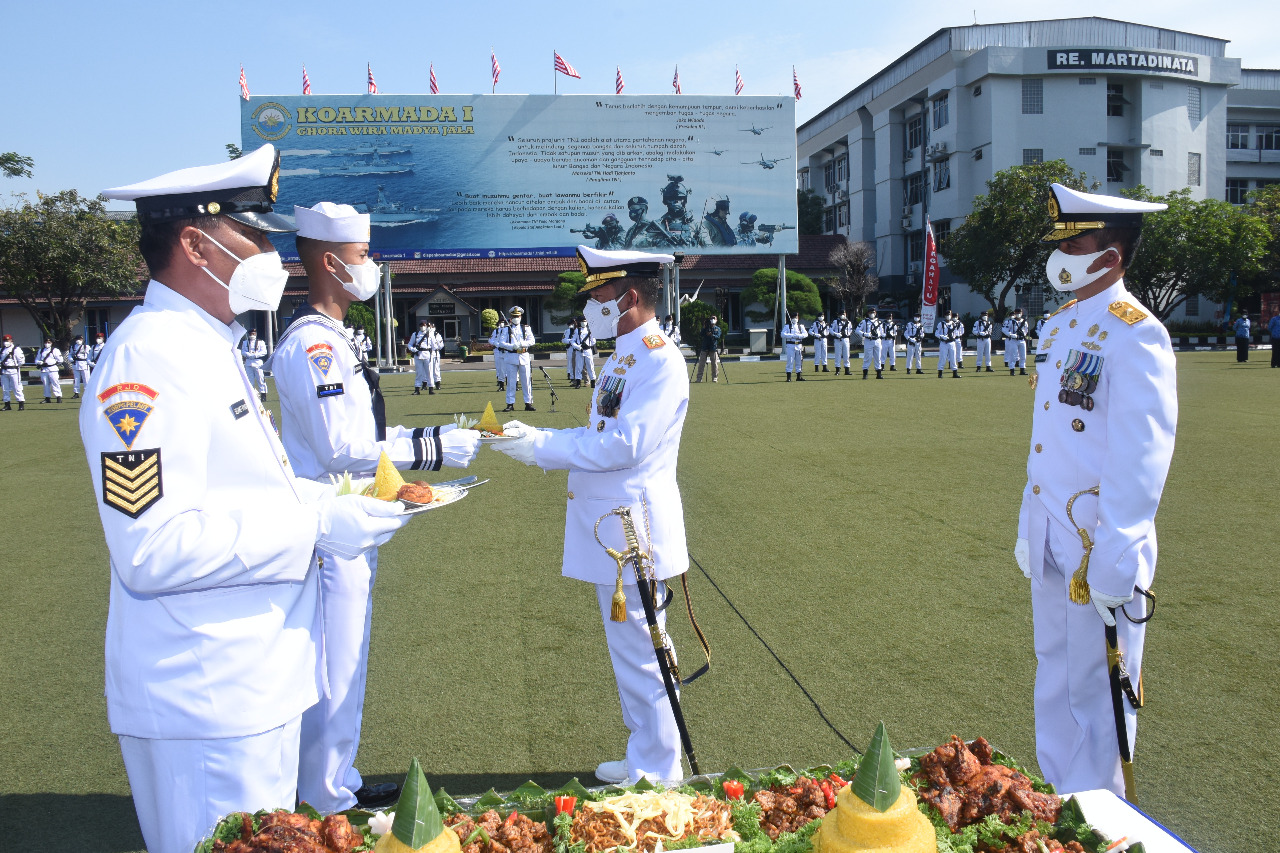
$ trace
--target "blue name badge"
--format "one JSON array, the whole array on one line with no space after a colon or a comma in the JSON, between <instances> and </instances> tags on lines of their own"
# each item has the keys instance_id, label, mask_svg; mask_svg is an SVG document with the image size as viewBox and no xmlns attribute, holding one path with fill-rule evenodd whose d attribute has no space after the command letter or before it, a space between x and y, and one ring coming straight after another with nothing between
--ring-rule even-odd
<instances>
[{"instance_id":1,"label":"blue name badge","mask_svg":"<svg viewBox=\"0 0 1280 853\"><path fill-rule=\"evenodd\" d=\"M331 383L333 384L316 385L317 398L322 398L336 396L344 394L343 383Z\"/></svg>"}]
</instances>

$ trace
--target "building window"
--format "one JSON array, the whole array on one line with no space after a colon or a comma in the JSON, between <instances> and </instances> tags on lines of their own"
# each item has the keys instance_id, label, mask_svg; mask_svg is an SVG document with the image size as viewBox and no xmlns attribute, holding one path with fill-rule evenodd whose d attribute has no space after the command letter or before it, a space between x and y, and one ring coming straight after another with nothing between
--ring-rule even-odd
<instances>
[{"instance_id":1,"label":"building window","mask_svg":"<svg viewBox=\"0 0 1280 853\"><path fill-rule=\"evenodd\" d=\"M922 175L917 172L906 176L904 180L904 205L910 206L921 203L923 198L923 184Z\"/></svg>"},{"instance_id":2,"label":"building window","mask_svg":"<svg viewBox=\"0 0 1280 853\"><path fill-rule=\"evenodd\" d=\"M1237 205L1241 205L1246 203L1248 194L1248 180L1231 178L1226 180L1225 200L1229 203Z\"/></svg>"},{"instance_id":3,"label":"building window","mask_svg":"<svg viewBox=\"0 0 1280 853\"><path fill-rule=\"evenodd\" d=\"M1227 148L1230 150L1247 150L1249 147L1250 126L1247 124L1227 123Z\"/></svg>"},{"instance_id":4,"label":"building window","mask_svg":"<svg viewBox=\"0 0 1280 853\"><path fill-rule=\"evenodd\" d=\"M1201 87L1195 86L1188 86L1188 118L1193 123L1197 123L1201 121L1202 117L1202 92Z\"/></svg>"},{"instance_id":5,"label":"building window","mask_svg":"<svg viewBox=\"0 0 1280 853\"><path fill-rule=\"evenodd\" d=\"M905 150L911 151L923 145L924 131L923 115L917 115L907 119L906 132L906 139Z\"/></svg>"},{"instance_id":6,"label":"building window","mask_svg":"<svg viewBox=\"0 0 1280 853\"><path fill-rule=\"evenodd\" d=\"M811 188L810 181L810 173L807 168L799 171L798 181L800 190L808 190Z\"/></svg>"},{"instance_id":7,"label":"building window","mask_svg":"<svg viewBox=\"0 0 1280 853\"><path fill-rule=\"evenodd\" d=\"M836 184L835 177L835 161L827 161L824 165L824 187L827 192L832 192Z\"/></svg>"},{"instance_id":8,"label":"building window","mask_svg":"<svg viewBox=\"0 0 1280 853\"><path fill-rule=\"evenodd\" d=\"M924 230L910 233L908 240L909 262L913 264L921 262L924 256Z\"/></svg>"},{"instance_id":9,"label":"building window","mask_svg":"<svg viewBox=\"0 0 1280 853\"><path fill-rule=\"evenodd\" d=\"M951 222L949 218L943 220L931 223L934 231L935 240L940 256L942 253L942 248L951 231Z\"/></svg>"},{"instance_id":10,"label":"building window","mask_svg":"<svg viewBox=\"0 0 1280 853\"><path fill-rule=\"evenodd\" d=\"M1043 80L1038 78L1023 78L1022 83L1022 114L1043 114L1044 110L1043 93Z\"/></svg>"},{"instance_id":11,"label":"building window","mask_svg":"<svg viewBox=\"0 0 1280 853\"><path fill-rule=\"evenodd\" d=\"M1109 149L1107 153L1107 182L1112 183L1125 182L1125 172L1130 171L1126 163L1124 153L1122 150Z\"/></svg>"},{"instance_id":12,"label":"building window","mask_svg":"<svg viewBox=\"0 0 1280 853\"><path fill-rule=\"evenodd\" d=\"M1078 149L1078 154L1081 156L1096 156L1097 151L1096 147L1082 147Z\"/></svg>"},{"instance_id":13,"label":"building window","mask_svg":"<svg viewBox=\"0 0 1280 853\"><path fill-rule=\"evenodd\" d=\"M848 226L849 222L849 205L845 203L837 206L837 227L842 229Z\"/></svg>"},{"instance_id":14,"label":"building window","mask_svg":"<svg viewBox=\"0 0 1280 853\"><path fill-rule=\"evenodd\" d=\"M833 233L835 230L835 207L828 207L824 209L823 220L823 227L824 233Z\"/></svg>"},{"instance_id":15,"label":"building window","mask_svg":"<svg viewBox=\"0 0 1280 853\"><path fill-rule=\"evenodd\" d=\"M1189 318L1198 317L1200 316L1199 294L1190 294L1186 299L1184 303L1184 315Z\"/></svg>"},{"instance_id":16,"label":"building window","mask_svg":"<svg viewBox=\"0 0 1280 853\"><path fill-rule=\"evenodd\" d=\"M935 192L950 188L950 173L949 158L934 163L933 172L934 177L933 188Z\"/></svg>"},{"instance_id":17,"label":"building window","mask_svg":"<svg viewBox=\"0 0 1280 853\"><path fill-rule=\"evenodd\" d=\"M843 155L836 160L836 172L835 176L837 183L848 180L848 159L847 155Z\"/></svg>"},{"instance_id":18,"label":"building window","mask_svg":"<svg viewBox=\"0 0 1280 853\"><path fill-rule=\"evenodd\" d=\"M974 97L981 96L982 92L982 88L981 83L973 87L972 93Z\"/></svg>"},{"instance_id":19,"label":"building window","mask_svg":"<svg viewBox=\"0 0 1280 853\"><path fill-rule=\"evenodd\" d=\"M1149 152L1151 157L1163 157L1164 155L1163 149L1156 149L1152 148Z\"/></svg>"},{"instance_id":20,"label":"building window","mask_svg":"<svg viewBox=\"0 0 1280 853\"><path fill-rule=\"evenodd\" d=\"M1187 170L1187 186L1200 186L1201 182L1201 155L1198 153L1188 153Z\"/></svg>"},{"instance_id":21,"label":"building window","mask_svg":"<svg viewBox=\"0 0 1280 853\"><path fill-rule=\"evenodd\" d=\"M1022 150L1022 165L1030 165L1042 163L1044 160L1044 150L1039 148L1031 149Z\"/></svg>"},{"instance_id":22,"label":"building window","mask_svg":"<svg viewBox=\"0 0 1280 853\"><path fill-rule=\"evenodd\" d=\"M1078 81L1080 85L1096 85L1096 77L1081 77Z\"/></svg>"},{"instance_id":23,"label":"building window","mask_svg":"<svg viewBox=\"0 0 1280 853\"><path fill-rule=\"evenodd\" d=\"M1150 88L1154 90L1163 90L1164 86L1163 82L1151 82L1149 85Z\"/></svg>"},{"instance_id":24,"label":"building window","mask_svg":"<svg viewBox=\"0 0 1280 853\"><path fill-rule=\"evenodd\" d=\"M1107 117L1122 117L1124 114L1124 107L1126 100L1124 97L1124 88L1123 84L1108 83L1107 88Z\"/></svg>"},{"instance_id":25,"label":"building window","mask_svg":"<svg viewBox=\"0 0 1280 853\"><path fill-rule=\"evenodd\" d=\"M1258 150L1280 150L1280 126L1270 125L1272 126L1258 126L1257 130Z\"/></svg>"},{"instance_id":26,"label":"building window","mask_svg":"<svg viewBox=\"0 0 1280 853\"><path fill-rule=\"evenodd\" d=\"M85 340L91 344L97 334L101 333L105 335L108 331L109 319L109 309L86 309L84 313Z\"/></svg>"},{"instance_id":27,"label":"building window","mask_svg":"<svg viewBox=\"0 0 1280 853\"><path fill-rule=\"evenodd\" d=\"M938 129L947 125L949 121L949 94L945 94L933 100L933 128Z\"/></svg>"}]
</instances>

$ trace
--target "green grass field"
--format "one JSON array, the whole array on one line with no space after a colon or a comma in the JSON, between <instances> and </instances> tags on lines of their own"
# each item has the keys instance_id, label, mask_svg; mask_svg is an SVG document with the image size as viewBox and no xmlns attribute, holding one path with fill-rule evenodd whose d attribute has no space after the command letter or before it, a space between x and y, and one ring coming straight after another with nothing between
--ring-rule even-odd
<instances>
[{"instance_id":1,"label":"green grass field","mask_svg":"<svg viewBox=\"0 0 1280 853\"><path fill-rule=\"evenodd\" d=\"M805 385L783 383L781 364L727 364L729 383L693 385L682 447L680 478L692 555L819 704L836 729L861 747L883 719L897 748L938 745L952 734L982 736L1035 767L1029 587L1011 560L1031 415L1029 385L1000 372L956 380L891 373L881 382L809 373ZM513 787L528 778L556 785L620 755L625 735L593 596L584 584L560 578L566 474L527 468L485 448L471 470L493 480L457 505L416 520L381 553L360 767L368 779L398 779L417 755L432 782L458 795ZM1280 553L1280 458L1275 451L1280 375L1269 373L1264 352L1238 367L1231 352L1179 355L1180 420L1177 447L1160 515L1159 612L1150 627L1136 765L1142 807L1204 852L1267 850L1280 828L1275 796L1280 701L1276 555ZM131 851L142 846L118 749L106 723L102 662L109 568L77 426L77 402L45 407L31 394L27 412L0 413L3 621L0 637L0 839L53 851ZM850 750L696 566L689 575L697 612L714 648L713 672L685 691L686 712L703 771L844 759ZM446 372L442 394L410 397L411 375L384 378L392 422L439 423L498 399L490 372ZM556 415L538 376L535 413L521 419L544 427L575 426L591 392L563 389ZM673 633L686 664L699 656L686 619L675 617Z\"/></svg>"}]
</instances>

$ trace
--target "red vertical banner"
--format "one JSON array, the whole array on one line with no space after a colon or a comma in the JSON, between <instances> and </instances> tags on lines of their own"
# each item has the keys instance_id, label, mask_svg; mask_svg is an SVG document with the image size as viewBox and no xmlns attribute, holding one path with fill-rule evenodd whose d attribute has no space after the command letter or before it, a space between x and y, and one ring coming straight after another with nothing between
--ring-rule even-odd
<instances>
[{"instance_id":1,"label":"red vertical banner","mask_svg":"<svg viewBox=\"0 0 1280 853\"><path fill-rule=\"evenodd\" d=\"M921 322L926 329L932 330L936 322L936 312L939 292L940 272L936 241L930 222L926 217L924 268L921 304Z\"/></svg>"}]
</instances>

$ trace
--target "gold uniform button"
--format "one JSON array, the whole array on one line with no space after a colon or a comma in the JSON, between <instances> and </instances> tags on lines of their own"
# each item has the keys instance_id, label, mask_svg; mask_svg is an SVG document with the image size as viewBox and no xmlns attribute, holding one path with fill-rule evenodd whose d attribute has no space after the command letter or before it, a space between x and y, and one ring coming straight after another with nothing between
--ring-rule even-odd
<instances>
[{"instance_id":1,"label":"gold uniform button","mask_svg":"<svg viewBox=\"0 0 1280 853\"><path fill-rule=\"evenodd\" d=\"M1046 411L1050 409L1050 403L1051 402L1047 401L1044 404L1044 408Z\"/></svg>"},{"instance_id":2,"label":"gold uniform button","mask_svg":"<svg viewBox=\"0 0 1280 853\"><path fill-rule=\"evenodd\" d=\"M1078 325L1078 321L1074 319L1072 319L1069 323L1069 328L1074 328Z\"/></svg>"},{"instance_id":3,"label":"gold uniform button","mask_svg":"<svg viewBox=\"0 0 1280 853\"><path fill-rule=\"evenodd\" d=\"M1085 429L1085 424L1081 419L1077 418L1072 420L1072 427L1074 431L1079 432L1083 432Z\"/></svg>"},{"instance_id":4,"label":"gold uniform button","mask_svg":"<svg viewBox=\"0 0 1280 853\"><path fill-rule=\"evenodd\" d=\"M603 432L605 428L605 422L603 419L598 422L597 427L597 432Z\"/></svg>"},{"instance_id":5,"label":"gold uniform button","mask_svg":"<svg viewBox=\"0 0 1280 853\"><path fill-rule=\"evenodd\" d=\"M1061 359L1056 363L1055 367L1056 369L1060 369L1062 365Z\"/></svg>"},{"instance_id":6,"label":"gold uniform button","mask_svg":"<svg viewBox=\"0 0 1280 853\"><path fill-rule=\"evenodd\" d=\"M575 498L575 494L571 491L569 491L568 494L568 499L572 500L573 499Z\"/></svg>"},{"instance_id":7,"label":"gold uniform button","mask_svg":"<svg viewBox=\"0 0 1280 853\"><path fill-rule=\"evenodd\" d=\"M1037 453L1041 453L1043 449L1042 444L1037 443L1035 446L1035 452Z\"/></svg>"},{"instance_id":8,"label":"gold uniform button","mask_svg":"<svg viewBox=\"0 0 1280 853\"><path fill-rule=\"evenodd\" d=\"M282 454L281 459L281 463L287 468L289 464L287 456L288 455Z\"/></svg>"},{"instance_id":9,"label":"gold uniform button","mask_svg":"<svg viewBox=\"0 0 1280 853\"><path fill-rule=\"evenodd\" d=\"M1040 492L1040 488L1037 484L1035 487L1034 485L1032 490L1034 495L1035 493L1037 496Z\"/></svg>"}]
</instances>

